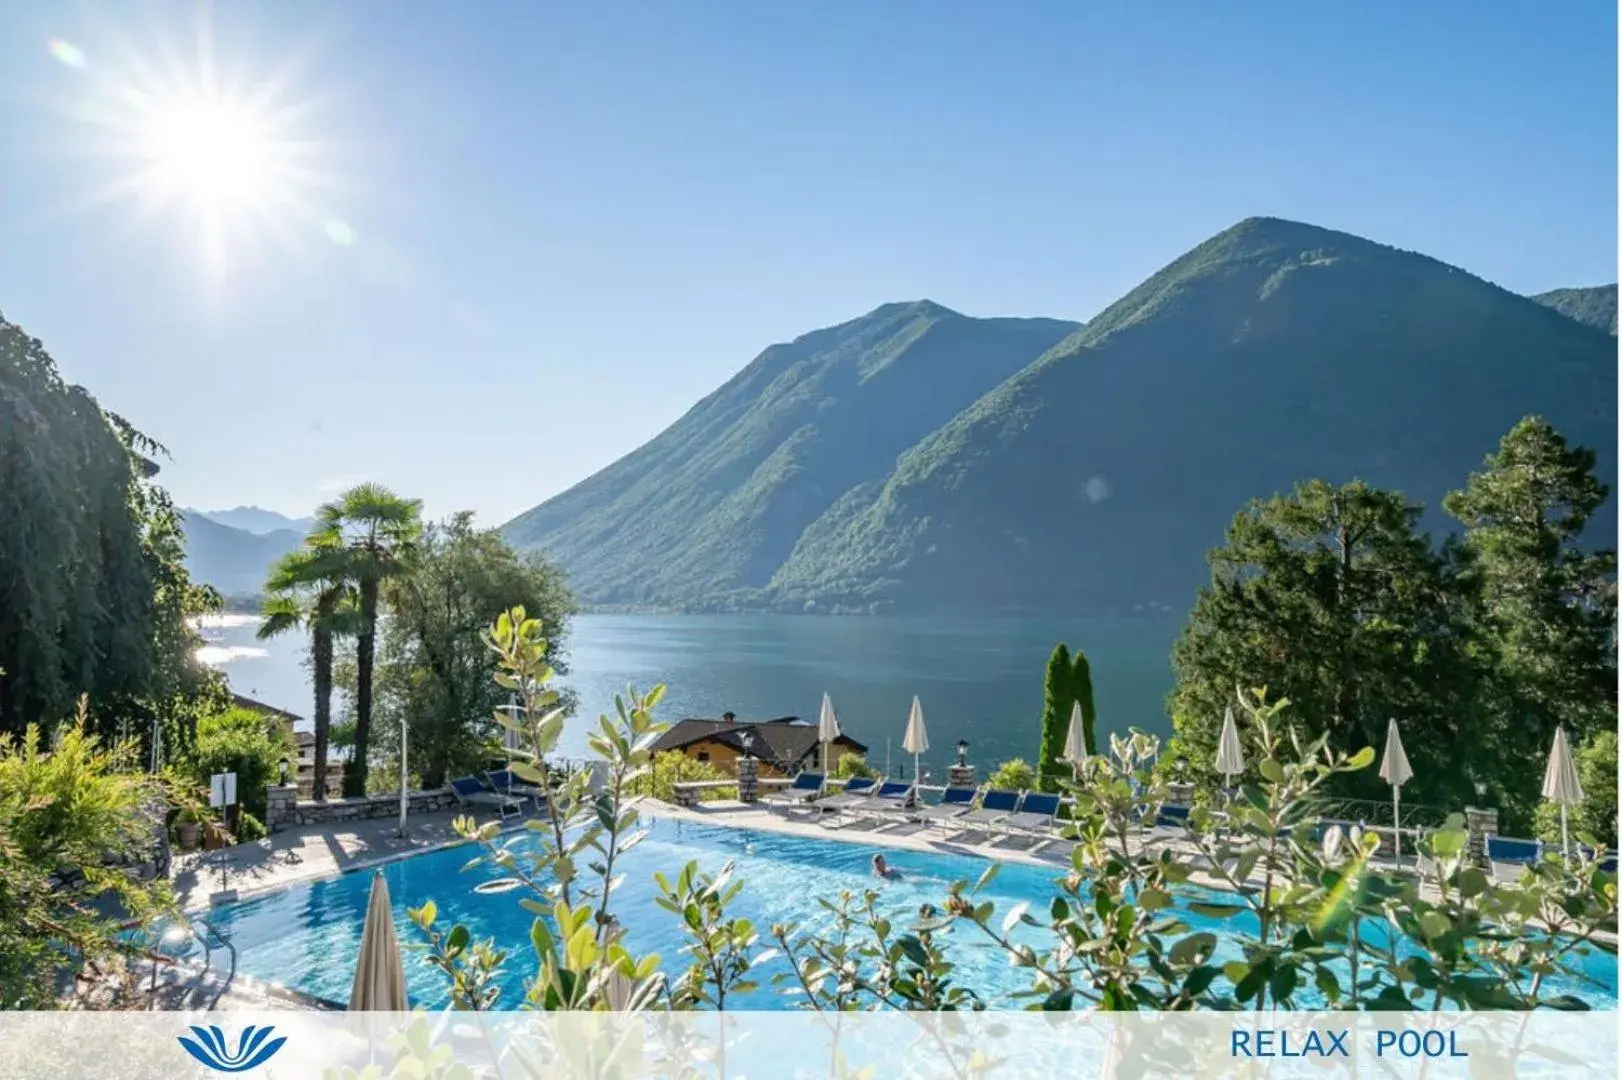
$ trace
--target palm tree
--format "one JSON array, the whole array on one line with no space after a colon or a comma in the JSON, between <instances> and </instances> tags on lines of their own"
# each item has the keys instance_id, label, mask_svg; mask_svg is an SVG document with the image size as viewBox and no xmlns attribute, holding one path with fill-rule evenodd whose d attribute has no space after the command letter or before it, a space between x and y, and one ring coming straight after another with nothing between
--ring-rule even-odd
<instances>
[{"instance_id":1,"label":"palm tree","mask_svg":"<svg viewBox=\"0 0 1622 1080\"><path fill-rule=\"evenodd\" d=\"M334 645L338 638L355 635L359 628L359 615L353 587L345 577L344 551L316 543L286 554L272 569L266 583L267 597L262 607L264 619L255 635L262 640L293 631L308 631L311 639L312 680L314 685L314 799L325 801L333 683Z\"/></svg>"},{"instance_id":2,"label":"palm tree","mask_svg":"<svg viewBox=\"0 0 1622 1080\"><path fill-rule=\"evenodd\" d=\"M338 499L317 509L317 524L307 544L344 552L344 579L353 585L358 600L359 622L356 633L356 692L355 741L351 766L345 771L344 791L346 796L364 796L366 789L368 747L373 705L373 676L381 583L402 573L421 530L421 501L405 499L379 484L362 484L343 493Z\"/></svg>"}]
</instances>

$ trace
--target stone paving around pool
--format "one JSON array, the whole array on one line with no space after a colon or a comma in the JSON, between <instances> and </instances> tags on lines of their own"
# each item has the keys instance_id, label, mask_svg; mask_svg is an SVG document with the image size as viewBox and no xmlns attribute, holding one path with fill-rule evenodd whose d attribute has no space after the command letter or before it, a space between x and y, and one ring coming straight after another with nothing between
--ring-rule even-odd
<instances>
[{"instance_id":1,"label":"stone paving around pool","mask_svg":"<svg viewBox=\"0 0 1622 1080\"><path fill-rule=\"evenodd\" d=\"M224 887L245 896L414 854L459 841L451 825L456 813L444 812L409 817L407 837L399 837L396 820L358 820L340 825L311 825L283 830L263 840L213 851L177 855L171 873L172 886L183 907L190 912L206 912L212 895L221 890L224 869Z\"/></svg>"}]
</instances>

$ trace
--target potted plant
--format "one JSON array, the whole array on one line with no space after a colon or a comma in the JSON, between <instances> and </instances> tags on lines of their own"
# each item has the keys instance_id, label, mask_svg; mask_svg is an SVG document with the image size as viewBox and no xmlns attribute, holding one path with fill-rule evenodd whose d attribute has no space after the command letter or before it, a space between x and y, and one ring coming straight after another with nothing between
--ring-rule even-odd
<instances>
[{"instance_id":1,"label":"potted plant","mask_svg":"<svg viewBox=\"0 0 1622 1080\"><path fill-rule=\"evenodd\" d=\"M176 842L183 852L195 851L199 845L201 824L208 816L206 803L198 789L189 782L171 778L165 784L170 805L174 808L172 820Z\"/></svg>"},{"instance_id":2,"label":"potted plant","mask_svg":"<svg viewBox=\"0 0 1622 1080\"><path fill-rule=\"evenodd\" d=\"M187 806L180 809L176 818L176 831L178 845L183 852L191 852L197 850L199 840L200 822L197 812L191 807Z\"/></svg>"},{"instance_id":3,"label":"potted plant","mask_svg":"<svg viewBox=\"0 0 1622 1080\"><path fill-rule=\"evenodd\" d=\"M225 824L221 821L210 819L203 824L202 837L204 850L216 850L229 845L232 841L230 833Z\"/></svg>"}]
</instances>

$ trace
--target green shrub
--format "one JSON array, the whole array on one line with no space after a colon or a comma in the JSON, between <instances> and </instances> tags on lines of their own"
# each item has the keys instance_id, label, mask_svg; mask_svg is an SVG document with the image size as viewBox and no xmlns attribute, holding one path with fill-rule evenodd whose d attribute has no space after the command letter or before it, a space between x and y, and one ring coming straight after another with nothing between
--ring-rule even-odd
<instances>
[{"instance_id":1,"label":"green shrub","mask_svg":"<svg viewBox=\"0 0 1622 1080\"><path fill-rule=\"evenodd\" d=\"M240 843L249 843L264 839L268 836L268 830L261 820L243 808L240 812L235 833L236 840Z\"/></svg>"},{"instance_id":2,"label":"green shrub","mask_svg":"<svg viewBox=\"0 0 1622 1080\"><path fill-rule=\"evenodd\" d=\"M868 764L865 756L847 753L838 759L832 775L836 779L849 779L858 777L867 778L877 778L877 771Z\"/></svg>"},{"instance_id":3,"label":"green shrub","mask_svg":"<svg viewBox=\"0 0 1622 1080\"><path fill-rule=\"evenodd\" d=\"M666 802L674 802L674 784L682 782L697 782L735 779L712 763L699 761L679 752L664 752L654 755L650 766L643 772L629 781L627 790L632 795L648 795ZM711 801L732 797L725 788L702 791L701 801Z\"/></svg>"},{"instance_id":4,"label":"green shrub","mask_svg":"<svg viewBox=\"0 0 1622 1080\"><path fill-rule=\"evenodd\" d=\"M109 747L87 729L83 705L76 723L58 728L54 743L47 745L38 727L31 724L19 741L0 734L0 1008L50 1008L57 1004L61 978L117 956L121 926L126 919L144 923L169 903L168 881L137 881L114 864L126 857L141 858L150 852L163 796L162 784L142 772L132 744ZM114 901L104 910L97 901Z\"/></svg>"},{"instance_id":5,"label":"green shrub","mask_svg":"<svg viewBox=\"0 0 1622 1080\"><path fill-rule=\"evenodd\" d=\"M1028 790L1035 787L1037 778L1035 769L1022 758L1015 758L1004 762L992 773L988 781L991 787L1004 790Z\"/></svg>"},{"instance_id":6,"label":"green shrub","mask_svg":"<svg viewBox=\"0 0 1622 1080\"><path fill-rule=\"evenodd\" d=\"M199 720L191 771L195 780L206 787L213 774L233 772L237 773L237 797L243 813L262 820L267 812L266 789L272 779L278 776L279 764L284 757L297 757L283 724L248 709L234 708Z\"/></svg>"}]
</instances>

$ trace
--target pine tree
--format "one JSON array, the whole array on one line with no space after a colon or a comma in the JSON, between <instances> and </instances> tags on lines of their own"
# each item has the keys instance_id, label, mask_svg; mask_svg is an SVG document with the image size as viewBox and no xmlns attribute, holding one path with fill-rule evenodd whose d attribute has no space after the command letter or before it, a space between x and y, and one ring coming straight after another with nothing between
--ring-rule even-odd
<instances>
[{"instance_id":1,"label":"pine tree","mask_svg":"<svg viewBox=\"0 0 1622 1080\"><path fill-rule=\"evenodd\" d=\"M1595 476L1595 453L1572 446L1542 418L1527 417L1514 426L1463 489L1447 496L1443 506L1465 526L1458 579L1465 592L1472 650L1491 676L1493 708L1477 710L1479 723L1501 760L1517 762L1515 769L1499 770L1489 779L1501 811L1520 821L1536 803L1541 772L1518 763L1541 761L1559 724L1576 742L1616 727L1617 672L1613 629L1616 616L1616 559L1614 551L1586 549L1580 542L1585 526L1607 497L1607 489Z\"/></svg>"},{"instance_id":2,"label":"pine tree","mask_svg":"<svg viewBox=\"0 0 1622 1080\"><path fill-rule=\"evenodd\" d=\"M1090 756L1097 754L1096 727L1096 711L1089 663L1084 653L1079 649L1074 653L1070 684L1071 700L1080 702L1082 713L1085 752ZM1064 743L1063 739L1060 744L1062 750ZM1065 740L1069 736L1066 730Z\"/></svg>"},{"instance_id":3,"label":"pine tree","mask_svg":"<svg viewBox=\"0 0 1622 1080\"><path fill-rule=\"evenodd\" d=\"M1289 698L1291 723L1304 740L1326 734L1335 748L1350 754L1372 745L1378 754L1391 716L1403 719L1403 740L1416 774L1403 800L1426 805L1461 806L1475 797L1470 774L1504 767L1496 752L1479 741L1471 707L1472 669L1459 656L1461 631L1443 562L1417 527L1420 508L1398 495L1355 481L1341 486L1313 479L1286 495L1255 501L1234 517L1224 545L1211 553L1212 581L1201 592L1172 656L1176 684L1169 702L1176 733L1176 751L1201 780L1210 780L1223 716L1238 687L1267 687L1274 698ZM1337 777L1337 796L1376 799L1390 795L1372 769Z\"/></svg>"},{"instance_id":4,"label":"pine tree","mask_svg":"<svg viewBox=\"0 0 1622 1080\"><path fill-rule=\"evenodd\" d=\"M1073 698L1071 691L1072 663L1067 645L1061 641L1054 649L1047 666L1040 746L1037 764L1038 786L1045 791L1058 791L1058 780L1065 775L1065 766L1060 762L1067 733L1067 726Z\"/></svg>"}]
</instances>

